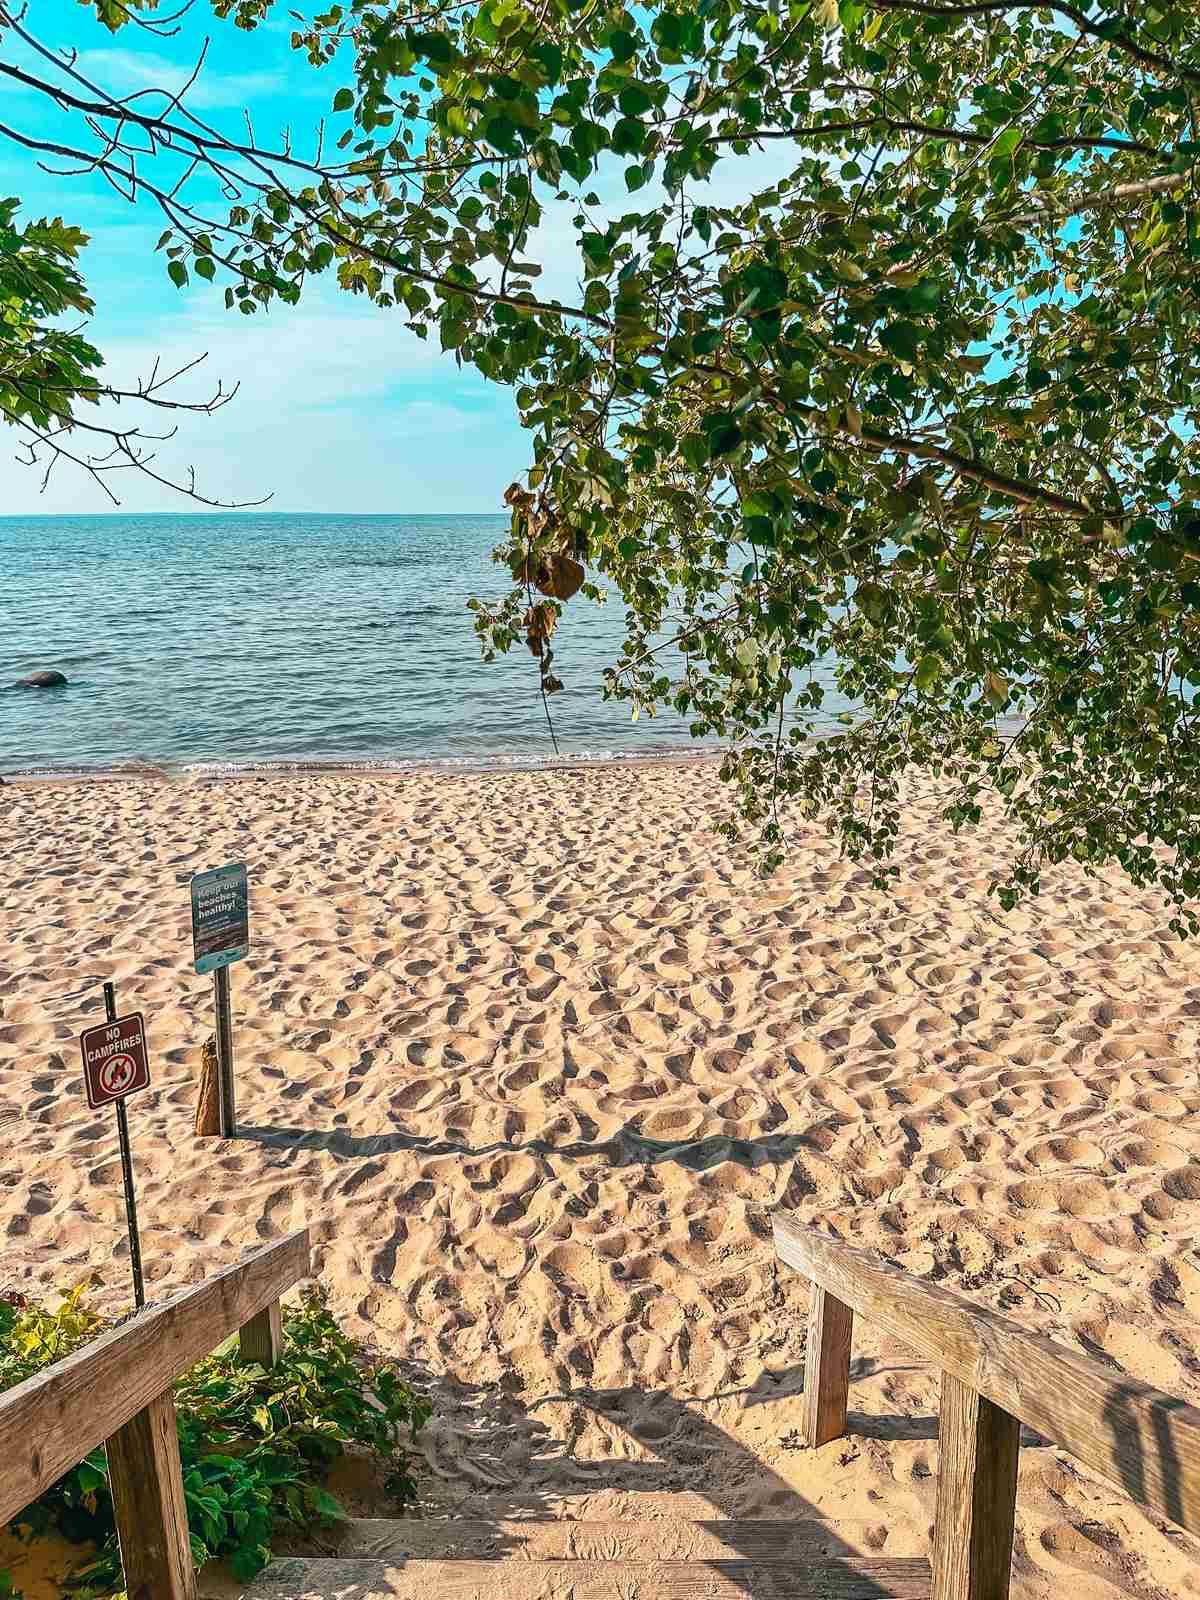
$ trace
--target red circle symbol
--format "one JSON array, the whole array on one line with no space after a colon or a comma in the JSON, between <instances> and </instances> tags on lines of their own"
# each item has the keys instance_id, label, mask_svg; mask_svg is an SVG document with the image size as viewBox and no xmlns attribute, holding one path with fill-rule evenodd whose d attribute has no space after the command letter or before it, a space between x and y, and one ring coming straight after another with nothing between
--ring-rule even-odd
<instances>
[{"instance_id":1,"label":"red circle symbol","mask_svg":"<svg viewBox=\"0 0 1200 1600\"><path fill-rule=\"evenodd\" d=\"M103 1063L99 1070L98 1079L101 1091L106 1095L118 1096L124 1093L134 1081L138 1065L130 1054L117 1054Z\"/></svg>"}]
</instances>

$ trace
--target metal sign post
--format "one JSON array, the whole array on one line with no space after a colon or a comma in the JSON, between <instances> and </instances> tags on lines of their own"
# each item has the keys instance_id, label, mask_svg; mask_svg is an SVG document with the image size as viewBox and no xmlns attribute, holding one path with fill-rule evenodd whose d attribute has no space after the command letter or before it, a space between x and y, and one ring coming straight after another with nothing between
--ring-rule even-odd
<instances>
[{"instance_id":1,"label":"metal sign post","mask_svg":"<svg viewBox=\"0 0 1200 1600\"><path fill-rule=\"evenodd\" d=\"M213 977L221 1126L224 1137L233 1137L236 1131L236 1107L229 967L224 965L214 970Z\"/></svg>"},{"instance_id":2,"label":"metal sign post","mask_svg":"<svg viewBox=\"0 0 1200 1600\"><path fill-rule=\"evenodd\" d=\"M150 1078L144 1024L141 1014L117 1018L114 983L107 982L103 985L107 1024L82 1031L80 1040L88 1102L93 1109L115 1103L122 1165L125 1201L136 1309L143 1309L145 1296L129 1134L125 1102L128 1095L149 1085Z\"/></svg>"},{"instance_id":3,"label":"metal sign post","mask_svg":"<svg viewBox=\"0 0 1200 1600\"><path fill-rule=\"evenodd\" d=\"M229 966L249 954L247 869L244 864L235 864L197 874L191 881L191 902L195 971L201 974L213 973L221 1132L225 1138L236 1134L236 1110Z\"/></svg>"}]
</instances>

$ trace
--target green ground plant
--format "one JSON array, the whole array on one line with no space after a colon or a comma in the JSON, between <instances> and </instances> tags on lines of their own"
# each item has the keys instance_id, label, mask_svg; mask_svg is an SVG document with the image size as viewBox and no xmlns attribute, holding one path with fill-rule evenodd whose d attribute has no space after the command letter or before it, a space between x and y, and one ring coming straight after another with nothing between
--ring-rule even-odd
<instances>
[{"instance_id":1,"label":"green ground plant","mask_svg":"<svg viewBox=\"0 0 1200 1600\"><path fill-rule=\"evenodd\" d=\"M387 1491L401 1507L417 1497L411 1446L429 1414L429 1406L385 1366L366 1362L357 1346L338 1328L320 1291L312 1290L283 1317L284 1347L281 1361L270 1370L240 1361L235 1338L192 1369L174 1387L191 1544L196 1565L225 1557L239 1578L251 1577L268 1562L273 1532L302 1531L336 1519L343 1513L324 1485L330 1467L351 1443L374 1452L387 1469ZM100 1554L76 1571L72 1585L79 1600L121 1593L121 1573L105 1454L101 1446L17 1517L13 1525L32 1538L53 1528L71 1540L96 1542ZM85 1284L73 1290L53 1312L15 1297L0 1298L0 1393L75 1351L107 1326L88 1304ZM0 1571L0 1600L17 1596L11 1577Z\"/></svg>"}]
</instances>

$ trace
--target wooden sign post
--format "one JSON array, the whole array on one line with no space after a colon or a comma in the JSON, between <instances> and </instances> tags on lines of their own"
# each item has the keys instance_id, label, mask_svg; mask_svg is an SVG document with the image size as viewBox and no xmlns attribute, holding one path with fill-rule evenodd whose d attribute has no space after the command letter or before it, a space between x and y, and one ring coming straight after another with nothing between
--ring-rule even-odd
<instances>
[{"instance_id":1,"label":"wooden sign post","mask_svg":"<svg viewBox=\"0 0 1200 1600\"><path fill-rule=\"evenodd\" d=\"M247 869L244 864L234 864L198 874L191 879L191 902L195 971L213 974L221 1129L223 1137L233 1137L236 1132L236 1106L229 976L228 967L249 953Z\"/></svg>"},{"instance_id":2,"label":"wooden sign post","mask_svg":"<svg viewBox=\"0 0 1200 1600\"><path fill-rule=\"evenodd\" d=\"M125 1098L150 1084L150 1076L144 1022L141 1013L117 1017L114 985L110 981L103 984L107 1023L82 1031L80 1041L88 1103L92 1109L115 1103L122 1167L136 1309L141 1310L145 1302L138 1222Z\"/></svg>"}]
</instances>

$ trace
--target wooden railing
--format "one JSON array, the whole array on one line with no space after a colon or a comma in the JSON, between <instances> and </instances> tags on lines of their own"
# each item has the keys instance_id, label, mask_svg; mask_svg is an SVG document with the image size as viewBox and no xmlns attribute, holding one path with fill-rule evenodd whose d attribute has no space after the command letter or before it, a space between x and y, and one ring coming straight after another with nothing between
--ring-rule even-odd
<instances>
[{"instance_id":1,"label":"wooden railing","mask_svg":"<svg viewBox=\"0 0 1200 1600\"><path fill-rule=\"evenodd\" d=\"M813 1282L805 1366L805 1438L816 1447L845 1433L853 1314L863 1314L941 1370L939 1462L933 1553L933 1600L1004 1600L1009 1591L1021 1423L1120 1485L1130 1497L1193 1533L1200 1532L1200 1410L1035 1334L1006 1319L782 1214L773 1219L776 1255Z\"/></svg>"},{"instance_id":2,"label":"wooden railing","mask_svg":"<svg viewBox=\"0 0 1200 1600\"><path fill-rule=\"evenodd\" d=\"M179 1376L236 1332L244 1359L272 1366L280 1354L280 1296L310 1272L308 1230L300 1230L249 1255L230 1268L143 1311L74 1354L0 1396L0 1527L7 1523L101 1443L106 1443L111 1490L128 1600L193 1600L195 1588L171 1386Z\"/></svg>"}]
</instances>

